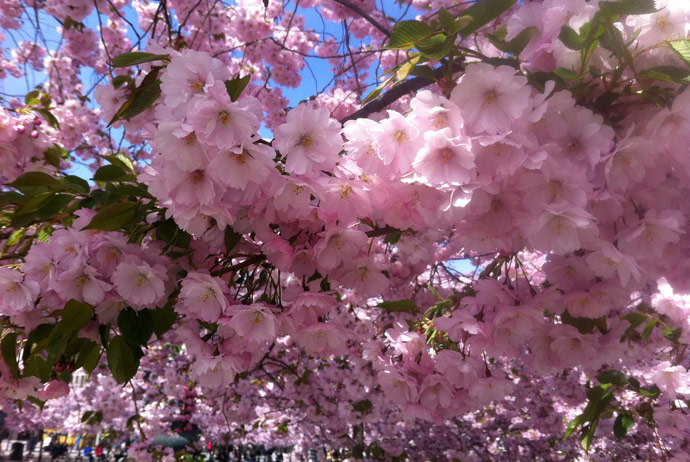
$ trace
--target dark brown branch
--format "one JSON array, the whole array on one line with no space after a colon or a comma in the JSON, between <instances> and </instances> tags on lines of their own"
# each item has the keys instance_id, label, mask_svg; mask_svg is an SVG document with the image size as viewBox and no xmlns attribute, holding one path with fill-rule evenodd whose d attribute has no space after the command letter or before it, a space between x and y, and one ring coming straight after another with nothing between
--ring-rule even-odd
<instances>
[{"instance_id":1,"label":"dark brown branch","mask_svg":"<svg viewBox=\"0 0 690 462\"><path fill-rule=\"evenodd\" d=\"M337 3L350 9L358 14L367 21L383 33L386 37L391 38L391 32L369 15L358 6L346 0L333 0Z\"/></svg>"},{"instance_id":2,"label":"dark brown branch","mask_svg":"<svg viewBox=\"0 0 690 462\"><path fill-rule=\"evenodd\" d=\"M365 118L372 114L383 110L401 97L419 90L434 83L443 77L446 70L443 65L433 70L435 78L434 80L424 77L417 77L409 79L387 91L381 96L368 103L358 110L340 120L341 123L360 118ZM454 66L453 72L464 71L464 65L457 61Z\"/></svg>"},{"instance_id":3,"label":"dark brown branch","mask_svg":"<svg viewBox=\"0 0 690 462\"><path fill-rule=\"evenodd\" d=\"M252 256L241 262L236 264L211 273L214 276L218 276L232 272L235 272L252 265L260 263L266 259L266 256L262 254Z\"/></svg>"}]
</instances>

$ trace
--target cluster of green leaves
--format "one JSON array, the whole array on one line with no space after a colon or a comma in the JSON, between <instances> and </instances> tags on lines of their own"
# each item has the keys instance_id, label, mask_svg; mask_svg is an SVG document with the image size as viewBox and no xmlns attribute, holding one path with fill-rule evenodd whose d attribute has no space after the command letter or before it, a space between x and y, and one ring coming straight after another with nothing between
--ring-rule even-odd
<instances>
[{"instance_id":1,"label":"cluster of green leaves","mask_svg":"<svg viewBox=\"0 0 690 462\"><path fill-rule=\"evenodd\" d=\"M650 337L657 327L662 328L664 337L673 344L674 349L680 349L688 346L679 341L682 334L682 327L674 328L667 323L668 319L665 315L660 315L644 302L637 307L636 311L632 311L621 317L628 322L629 326L620 338L620 342L629 341L627 342L638 341L647 342ZM643 325L644 326L641 331L636 330Z\"/></svg>"},{"instance_id":2,"label":"cluster of green leaves","mask_svg":"<svg viewBox=\"0 0 690 462\"><path fill-rule=\"evenodd\" d=\"M40 378L42 382L57 379L70 383L73 372L82 368L89 374L97 367L104 350L107 354L108 365L115 379L123 383L131 379L138 369L139 360L144 355L142 351L154 333L159 337L172 328L178 317L171 306L155 309L145 309L136 311L128 307L121 311L117 320L118 333L109 325L99 325L100 343L90 339L79 337L79 333L94 317L93 308L89 305L72 299L60 310L53 311L46 316L46 322L38 325L22 340L17 331L10 331L3 336L1 344L2 356L11 373L15 378L32 376ZM20 354L23 370L19 368L18 354ZM59 318L57 324L51 321ZM34 400L38 405L44 404Z\"/></svg>"},{"instance_id":3,"label":"cluster of green leaves","mask_svg":"<svg viewBox=\"0 0 690 462\"><path fill-rule=\"evenodd\" d=\"M393 29L386 49L401 50L407 53L408 58L386 72L392 75L364 99L363 104L379 96L384 89L403 81L409 76L422 77L431 80L437 80L435 70L426 63L433 60L440 61L446 66L445 73L447 77L451 76L456 64L462 62L467 51L471 51L455 45L459 39L465 39L498 17L514 4L517 0L480 0L465 9L458 18L450 10L442 9L427 22L416 20L407 20L396 23ZM518 46L516 41L513 46Z\"/></svg>"},{"instance_id":4,"label":"cluster of green leaves","mask_svg":"<svg viewBox=\"0 0 690 462\"><path fill-rule=\"evenodd\" d=\"M19 258L29 249L34 240L47 241L57 226L70 226L74 220L74 211L83 208L98 209L97 213L84 229L111 230L125 230L133 240L142 238L147 227L141 224L148 213L155 210L156 204L145 185L136 182L133 163L121 153L104 156L111 164L99 168L92 179L99 187L92 189L88 181L74 175L51 175L40 171L26 172L7 185L15 190L0 192L0 227L15 229L4 244L3 254L11 248L17 249L12 256ZM60 147L55 146L48 151L61 151ZM145 204L140 199L146 199Z\"/></svg>"},{"instance_id":5,"label":"cluster of green leaves","mask_svg":"<svg viewBox=\"0 0 690 462\"><path fill-rule=\"evenodd\" d=\"M56 323L49 322L40 324L27 335L25 340L20 340L16 331L6 335L2 341L2 355L12 374L15 378L33 376L38 377L44 382L55 379L59 379L69 383L73 372L82 367L90 374L97 365L101 355L100 349L97 343L92 340L79 337L79 331L89 323L93 315L93 309L89 305L72 299L66 303L63 309L54 311L47 316L51 319L59 317L60 321ZM23 371L19 370L17 359L17 351L21 352L21 358L23 365Z\"/></svg>"},{"instance_id":6,"label":"cluster of green leaves","mask_svg":"<svg viewBox=\"0 0 690 462\"><path fill-rule=\"evenodd\" d=\"M587 393L588 402L583 412L570 422L563 437L568 438L577 431L580 433L582 446L587 452L592 444L597 427L602 419L612 419L615 413L614 433L617 438L622 438L633 428L636 419L650 425L654 425L653 412L653 402L660 396L660 391L656 385L649 387L642 387L640 381L617 370L606 370L597 376L598 385L588 388ZM634 409L625 409L617 399L615 394L630 391L636 393L641 399Z\"/></svg>"},{"instance_id":7,"label":"cluster of green leaves","mask_svg":"<svg viewBox=\"0 0 690 462\"><path fill-rule=\"evenodd\" d=\"M577 31L567 25L562 27L559 36L560 41L569 49L580 52L579 66L575 68L557 67L553 73L538 72L530 76L533 84L540 86L547 80L555 80L574 93L575 97L586 103L590 103L595 111L604 114L612 112L611 105L621 98L635 96L645 101L660 105L668 105L673 99L673 90L656 82L672 82L686 84L690 81L690 42L684 39L665 42L682 60L682 66L658 66L637 70L634 62L635 56L648 51L632 48L638 32L626 38L615 24L622 21L626 16L650 14L657 11L654 0L620 0L600 2L598 11L590 21L582 25ZM589 63L598 46L607 51L618 62L613 71L605 75ZM593 101L584 101L592 88L597 87L601 82L607 90ZM635 76L636 85L629 79L621 78L626 71L632 72ZM621 116L610 114L609 120L615 123Z\"/></svg>"},{"instance_id":8,"label":"cluster of green leaves","mask_svg":"<svg viewBox=\"0 0 690 462\"><path fill-rule=\"evenodd\" d=\"M27 93L25 100L26 107L19 110L20 113L28 113L33 112L42 117L53 128L59 129L60 125L58 119L51 113L52 98L50 95L38 89Z\"/></svg>"},{"instance_id":9,"label":"cluster of green leaves","mask_svg":"<svg viewBox=\"0 0 690 462\"><path fill-rule=\"evenodd\" d=\"M124 383L131 379L137 372L140 360L144 355L143 351L154 333L159 338L173 326L177 320L177 315L171 305L167 305L163 308L135 310L129 307L124 308L118 315L117 322L119 333L111 338L103 337L103 345L106 349L107 353L108 366L114 378L119 382Z\"/></svg>"}]
</instances>

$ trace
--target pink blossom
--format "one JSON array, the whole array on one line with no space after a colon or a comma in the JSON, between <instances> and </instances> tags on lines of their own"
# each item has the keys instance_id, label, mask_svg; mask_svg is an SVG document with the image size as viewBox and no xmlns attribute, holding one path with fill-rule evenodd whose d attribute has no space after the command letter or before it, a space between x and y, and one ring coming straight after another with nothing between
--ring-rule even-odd
<instances>
[{"instance_id":1,"label":"pink blossom","mask_svg":"<svg viewBox=\"0 0 690 462\"><path fill-rule=\"evenodd\" d=\"M310 354L318 355L339 354L343 354L347 337L338 327L331 323L323 323L319 322L304 328L295 334L295 340L298 345L303 348Z\"/></svg>"},{"instance_id":2,"label":"pink blossom","mask_svg":"<svg viewBox=\"0 0 690 462\"><path fill-rule=\"evenodd\" d=\"M377 378L388 397L394 402L400 405L417 402L418 398L418 392L416 383L411 378L404 375L393 369L387 369L379 372Z\"/></svg>"},{"instance_id":3,"label":"pink blossom","mask_svg":"<svg viewBox=\"0 0 690 462\"><path fill-rule=\"evenodd\" d=\"M314 247L314 251L318 264L325 269L328 270L335 268L343 261L353 260L359 253L365 250L368 239L365 233L361 231L349 228L344 228L334 227L327 230L322 239Z\"/></svg>"},{"instance_id":4,"label":"pink blossom","mask_svg":"<svg viewBox=\"0 0 690 462\"><path fill-rule=\"evenodd\" d=\"M193 377L203 386L212 389L218 389L229 386L234 379L237 372L237 364L231 357L221 355L202 358L197 357L192 366L191 371Z\"/></svg>"},{"instance_id":5,"label":"pink blossom","mask_svg":"<svg viewBox=\"0 0 690 462\"><path fill-rule=\"evenodd\" d=\"M71 269L60 274L57 280L53 285L54 290L56 290L65 301L73 298L87 303L91 305L97 305L104 299L106 292L112 288L112 285L100 279L101 276L95 268L89 265L82 264L75 266Z\"/></svg>"},{"instance_id":6,"label":"pink blossom","mask_svg":"<svg viewBox=\"0 0 690 462\"><path fill-rule=\"evenodd\" d=\"M229 77L229 72L220 60L213 58L206 53L200 52L187 48L181 54L171 56L170 62L161 78L161 88L166 105L173 107L177 106L188 100L190 96L201 94L207 91L217 82L222 82Z\"/></svg>"},{"instance_id":7,"label":"pink blossom","mask_svg":"<svg viewBox=\"0 0 690 462\"><path fill-rule=\"evenodd\" d=\"M135 309L150 308L161 306L165 303L165 298L166 292L165 283L168 278L164 268L160 266L153 267L144 262L130 261L120 263L112 275L112 279L117 291L130 306Z\"/></svg>"},{"instance_id":8,"label":"pink blossom","mask_svg":"<svg viewBox=\"0 0 690 462\"><path fill-rule=\"evenodd\" d=\"M39 284L31 280L24 280L24 276L18 271L11 270L7 268L0 268L0 309L3 316L12 316L20 314L33 309L40 290Z\"/></svg>"},{"instance_id":9,"label":"pink blossom","mask_svg":"<svg viewBox=\"0 0 690 462\"><path fill-rule=\"evenodd\" d=\"M250 183L261 184L268 177L270 170L274 168L272 161L275 153L270 147L260 144L255 145L245 141L240 145L214 154L210 164L210 175L219 183L227 186L244 190Z\"/></svg>"},{"instance_id":10,"label":"pink blossom","mask_svg":"<svg viewBox=\"0 0 690 462\"><path fill-rule=\"evenodd\" d=\"M477 321L472 315L465 310L458 309L458 310L453 311L451 317L442 316L434 319L434 326L438 329L446 332L451 340L456 341L461 341L466 334L475 334L479 333L479 329Z\"/></svg>"},{"instance_id":11,"label":"pink blossom","mask_svg":"<svg viewBox=\"0 0 690 462\"><path fill-rule=\"evenodd\" d=\"M52 380L44 384L43 388L37 391L37 396L40 400L45 401L52 399L60 398L68 395L70 391L69 384L61 380Z\"/></svg>"},{"instance_id":12,"label":"pink blossom","mask_svg":"<svg viewBox=\"0 0 690 462\"><path fill-rule=\"evenodd\" d=\"M187 117L200 140L204 143L212 145L220 149L229 149L248 141L259 129L261 115L260 103L256 98L250 97L243 98L236 102L232 102L223 83L219 82L210 88L206 94L197 96L192 99L189 105Z\"/></svg>"},{"instance_id":13,"label":"pink blossom","mask_svg":"<svg viewBox=\"0 0 690 462\"><path fill-rule=\"evenodd\" d=\"M256 304L248 306L238 306L234 307L234 313L230 322L230 326L242 337L248 342L254 344L259 344L269 342L275 338L276 332L276 318L267 307L260 304Z\"/></svg>"},{"instance_id":14,"label":"pink blossom","mask_svg":"<svg viewBox=\"0 0 690 462\"><path fill-rule=\"evenodd\" d=\"M195 272L189 272L186 277L182 280L182 287L180 291L180 301L177 306L183 312L207 322L216 322L221 315L225 313L228 305L225 296L225 284L221 279L213 277L207 273Z\"/></svg>"},{"instance_id":15,"label":"pink blossom","mask_svg":"<svg viewBox=\"0 0 690 462\"><path fill-rule=\"evenodd\" d=\"M401 114L395 111L388 110L388 117L380 122L382 136L379 142L379 154L385 165L389 165L391 170L395 173L403 175L409 173L412 163L423 144L424 140L418 129L414 126Z\"/></svg>"},{"instance_id":16,"label":"pink blossom","mask_svg":"<svg viewBox=\"0 0 690 462\"><path fill-rule=\"evenodd\" d=\"M467 66L464 76L451 94L450 100L460 108L467 128L477 132L486 132L491 134L504 133L529 110L531 90L525 77L516 75L515 69L507 66L500 66L496 68L487 63L478 63Z\"/></svg>"},{"instance_id":17,"label":"pink blossom","mask_svg":"<svg viewBox=\"0 0 690 462\"><path fill-rule=\"evenodd\" d=\"M450 385L443 376L436 374L431 374L424 378L419 389L419 403L428 410L433 412L438 410L447 408L451 405L453 394Z\"/></svg>"},{"instance_id":18,"label":"pink blossom","mask_svg":"<svg viewBox=\"0 0 690 462\"><path fill-rule=\"evenodd\" d=\"M651 381L661 389L670 399L675 400L678 395L686 395L690 394L690 374L681 365L673 365L667 361L663 361L652 369Z\"/></svg>"},{"instance_id":19,"label":"pink blossom","mask_svg":"<svg viewBox=\"0 0 690 462\"><path fill-rule=\"evenodd\" d=\"M354 268L345 273L340 279L341 283L346 287L354 288L363 295L368 295L372 296L379 295L385 292L388 287L388 280L381 272L379 268L371 258L363 257L353 261Z\"/></svg>"},{"instance_id":20,"label":"pink blossom","mask_svg":"<svg viewBox=\"0 0 690 462\"><path fill-rule=\"evenodd\" d=\"M300 174L309 174L319 170L332 170L338 158L338 154L342 148L339 123L329 117L328 111L322 108L317 108L311 105L300 104L288 113L286 123L276 128L274 146L287 158L285 168L289 173Z\"/></svg>"},{"instance_id":21,"label":"pink blossom","mask_svg":"<svg viewBox=\"0 0 690 462\"><path fill-rule=\"evenodd\" d=\"M461 185L470 182L476 174L474 169L475 165L469 138L450 138L451 133L449 129L427 132L424 136L425 146L420 149L412 165L417 180L430 185Z\"/></svg>"}]
</instances>

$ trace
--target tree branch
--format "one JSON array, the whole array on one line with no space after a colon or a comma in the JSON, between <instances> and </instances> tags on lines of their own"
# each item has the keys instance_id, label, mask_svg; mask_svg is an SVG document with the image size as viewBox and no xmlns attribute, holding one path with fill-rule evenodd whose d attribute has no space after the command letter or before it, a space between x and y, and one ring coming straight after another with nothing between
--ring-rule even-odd
<instances>
[{"instance_id":1,"label":"tree branch","mask_svg":"<svg viewBox=\"0 0 690 462\"><path fill-rule=\"evenodd\" d=\"M346 0L333 0L337 3L354 11L384 34L388 38L392 37L390 31L387 29L358 6Z\"/></svg>"},{"instance_id":2,"label":"tree branch","mask_svg":"<svg viewBox=\"0 0 690 462\"><path fill-rule=\"evenodd\" d=\"M403 96L419 90L434 83L443 77L445 71L444 66L439 66L433 70L435 79L431 79L424 77L417 77L409 79L387 91L381 96L368 103L358 110L339 120L343 124L348 121L360 118L365 118L374 113L381 111ZM453 66L453 72L464 71L464 65L460 62L455 62Z\"/></svg>"}]
</instances>

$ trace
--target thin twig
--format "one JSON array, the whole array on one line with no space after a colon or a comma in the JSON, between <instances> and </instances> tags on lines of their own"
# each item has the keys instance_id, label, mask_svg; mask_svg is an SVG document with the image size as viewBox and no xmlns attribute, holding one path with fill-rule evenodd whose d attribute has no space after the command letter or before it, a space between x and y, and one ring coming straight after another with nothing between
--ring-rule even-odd
<instances>
[{"instance_id":1,"label":"thin twig","mask_svg":"<svg viewBox=\"0 0 690 462\"><path fill-rule=\"evenodd\" d=\"M346 0L333 0L337 3L350 9L360 15L364 19L375 27L380 31L387 37L390 39L391 35L390 31L364 11L358 6Z\"/></svg>"}]
</instances>

